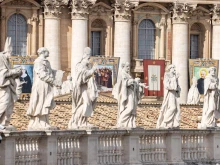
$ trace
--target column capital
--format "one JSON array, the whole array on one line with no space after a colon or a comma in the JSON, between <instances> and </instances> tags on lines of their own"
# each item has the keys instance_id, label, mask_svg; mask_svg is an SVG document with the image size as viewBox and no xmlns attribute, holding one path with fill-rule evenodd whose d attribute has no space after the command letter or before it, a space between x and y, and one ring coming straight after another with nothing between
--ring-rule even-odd
<instances>
[{"instance_id":1,"label":"column capital","mask_svg":"<svg viewBox=\"0 0 220 165\"><path fill-rule=\"evenodd\" d=\"M72 0L71 5L72 10L71 15L72 19L88 19L89 9L90 8L95 4L96 0Z\"/></svg>"},{"instance_id":2,"label":"column capital","mask_svg":"<svg viewBox=\"0 0 220 165\"><path fill-rule=\"evenodd\" d=\"M115 21L130 21L131 15L131 9L137 6L138 6L139 1L138 0L134 1L135 0L131 1L133 0L116 0L114 4L113 3L114 10L115 14L114 12Z\"/></svg>"},{"instance_id":3,"label":"column capital","mask_svg":"<svg viewBox=\"0 0 220 165\"><path fill-rule=\"evenodd\" d=\"M220 5L219 4L215 4L215 6L214 4L211 10L212 16L212 21L213 25L220 25Z\"/></svg>"},{"instance_id":4,"label":"column capital","mask_svg":"<svg viewBox=\"0 0 220 165\"><path fill-rule=\"evenodd\" d=\"M49 0L45 0L43 1L44 9L44 14L45 18L59 18L59 17L61 13L61 9L63 6L68 4L68 0L52 0L54 1Z\"/></svg>"},{"instance_id":5,"label":"column capital","mask_svg":"<svg viewBox=\"0 0 220 165\"><path fill-rule=\"evenodd\" d=\"M171 12L173 13L172 19L174 24L175 23L187 23L189 18L190 18L190 13L194 10L196 9L197 4L192 4L182 3L174 2L171 8Z\"/></svg>"}]
</instances>

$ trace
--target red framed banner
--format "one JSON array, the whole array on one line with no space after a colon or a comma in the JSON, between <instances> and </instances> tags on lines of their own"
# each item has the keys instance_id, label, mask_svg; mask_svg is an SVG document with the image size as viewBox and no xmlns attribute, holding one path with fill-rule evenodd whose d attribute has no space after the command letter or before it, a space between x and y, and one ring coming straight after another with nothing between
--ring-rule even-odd
<instances>
[{"instance_id":1,"label":"red framed banner","mask_svg":"<svg viewBox=\"0 0 220 165\"><path fill-rule=\"evenodd\" d=\"M145 96L163 96L163 83L165 67L165 60L143 60L144 66L144 81L148 87L147 90L145 87Z\"/></svg>"}]
</instances>

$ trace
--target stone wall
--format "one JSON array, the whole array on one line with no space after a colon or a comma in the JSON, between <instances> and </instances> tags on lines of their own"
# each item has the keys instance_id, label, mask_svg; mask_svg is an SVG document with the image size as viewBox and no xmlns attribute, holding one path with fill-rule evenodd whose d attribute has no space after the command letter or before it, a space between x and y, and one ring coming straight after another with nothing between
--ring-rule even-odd
<instances>
[{"instance_id":1,"label":"stone wall","mask_svg":"<svg viewBox=\"0 0 220 165\"><path fill-rule=\"evenodd\" d=\"M33 131L3 132L3 139L1 144L0 157L1 164L10 165L28 165L32 164L39 165L144 165L180 165L199 164L203 165L210 164L215 164L220 162L220 148L218 147L220 143L220 130L157 130L153 129L149 130L139 129L134 129L132 130L77 130L55 131Z\"/></svg>"}]
</instances>

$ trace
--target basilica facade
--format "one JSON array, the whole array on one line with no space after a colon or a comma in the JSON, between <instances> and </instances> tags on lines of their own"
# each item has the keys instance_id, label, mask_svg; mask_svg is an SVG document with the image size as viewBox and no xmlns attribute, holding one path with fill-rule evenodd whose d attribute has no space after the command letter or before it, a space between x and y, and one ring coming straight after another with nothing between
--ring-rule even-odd
<instances>
[{"instance_id":1,"label":"basilica facade","mask_svg":"<svg viewBox=\"0 0 220 165\"><path fill-rule=\"evenodd\" d=\"M133 75L140 76L143 80L143 59L162 59L177 66L177 70L180 74L181 98L181 102L185 104L187 96L189 79L188 70L188 60L197 58L210 59L220 59L220 20L220 1L212 0L187 0L183 1L167 0L65 0L1 0L0 8L1 12L1 50L3 50L5 41L7 37L12 37L13 53L14 56L36 56L38 48L43 46L49 49L50 53L49 59L53 68L74 72L75 65L81 60L83 53L83 49L88 46L92 48L92 55L96 56L119 57L121 62L127 62L131 63L131 71Z\"/></svg>"}]
</instances>

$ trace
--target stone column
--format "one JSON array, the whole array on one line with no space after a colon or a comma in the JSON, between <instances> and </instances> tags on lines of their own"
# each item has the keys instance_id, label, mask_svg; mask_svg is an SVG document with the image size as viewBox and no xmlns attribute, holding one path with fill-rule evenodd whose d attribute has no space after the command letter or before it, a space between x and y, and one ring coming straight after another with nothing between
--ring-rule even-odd
<instances>
[{"instance_id":1,"label":"stone column","mask_svg":"<svg viewBox=\"0 0 220 165\"><path fill-rule=\"evenodd\" d=\"M65 5L66 1L64 0L55 1L45 0L44 3L44 9L45 25L44 30L45 28L44 35L44 46L48 49L50 53L49 60L53 69L61 69L60 50L60 17L62 5Z\"/></svg>"},{"instance_id":2,"label":"stone column","mask_svg":"<svg viewBox=\"0 0 220 165\"><path fill-rule=\"evenodd\" d=\"M31 20L32 22L32 37L31 41L32 39L31 55L36 55L37 53L37 24L38 20L37 11L36 9L34 10L33 11L33 16Z\"/></svg>"},{"instance_id":3,"label":"stone column","mask_svg":"<svg viewBox=\"0 0 220 165\"><path fill-rule=\"evenodd\" d=\"M220 64L220 44L219 46L220 42L220 5L214 5L213 11L212 22L213 27L212 34L212 59L214 59L219 60L219 64ZM220 78L220 72L218 69L218 78ZM220 65L219 66L220 68Z\"/></svg>"},{"instance_id":4,"label":"stone column","mask_svg":"<svg viewBox=\"0 0 220 165\"><path fill-rule=\"evenodd\" d=\"M165 41L165 23L166 25L165 15L162 15L162 17L160 23L160 31L161 29L160 34L160 48L159 55L159 59L164 60L165 60L165 48L164 50L165 44L163 43L165 43L164 39Z\"/></svg>"},{"instance_id":5,"label":"stone column","mask_svg":"<svg viewBox=\"0 0 220 165\"><path fill-rule=\"evenodd\" d=\"M6 39L6 32L7 34L6 27L6 9L5 8L1 8L1 18L0 16L1 20L1 51L5 50L4 49L4 47Z\"/></svg>"},{"instance_id":6,"label":"stone column","mask_svg":"<svg viewBox=\"0 0 220 165\"><path fill-rule=\"evenodd\" d=\"M139 4L132 3L126 0L122 0L120 1L116 1L115 5L114 3L115 13L114 18L115 24L114 43L114 57L120 57L120 63L123 62L127 62L131 63L131 52L130 54L131 47L130 49L131 43L131 8Z\"/></svg>"},{"instance_id":7,"label":"stone column","mask_svg":"<svg viewBox=\"0 0 220 165\"><path fill-rule=\"evenodd\" d=\"M180 76L179 79L179 84L181 88L180 101L180 103L186 103L187 99L188 89L188 32L188 21L187 23L188 15L188 9L186 5L185 4L177 3L174 4L173 15L173 32L172 37L173 35L172 42L172 64L176 65L177 74L178 72Z\"/></svg>"},{"instance_id":8,"label":"stone column","mask_svg":"<svg viewBox=\"0 0 220 165\"><path fill-rule=\"evenodd\" d=\"M72 13L71 11L72 19L72 42L71 69L72 76L74 77L75 67L77 63L81 61L83 55L84 49L84 48L88 46L88 21L89 7L93 5L94 4L96 0L86 0L88 1L80 0L75 0L73 4L72 5Z\"/></svg>"}]
</instances>

